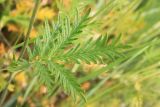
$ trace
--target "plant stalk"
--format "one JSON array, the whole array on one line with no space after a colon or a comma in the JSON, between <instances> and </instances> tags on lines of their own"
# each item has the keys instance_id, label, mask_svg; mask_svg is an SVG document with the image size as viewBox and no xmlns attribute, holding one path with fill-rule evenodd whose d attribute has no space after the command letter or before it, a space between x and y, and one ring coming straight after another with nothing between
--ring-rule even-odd
<instances>
[{"instance_id":1,"label":"plant stalk","mask_svg":"<svg viewBox=\"0 0 160 107\"><path fill-rule=\"evenodd\" d=\"M37 12L40 1L41 0L36 0L35 4L32 15L30 21L27 33L26 34L24 44L22 50L18 59L21 59L23 56L25 52L26 48L28 44L29 38L33 25L35 19L36 13Z\"/></svg>"},{"instance_id":2,"label":"plant stalk","mask_svg":"<svg viewBox=\"0 0 160 107\"><path fill-rule=\"evenodd\" d=\"M8 89L7 89L12 80L17 73L16 71L15 73L11 74L10 75L8 82L5 87L4 89L4 93L3 91L2 96L0 100L0 107L2 107L4 101L5 101L8 91Z\"/></svg>"},{"instance_id":3,"label":"plant stalk","mask_svg":"<svg viewBox=\"0 0 160 107\"><path fill-rule=\"evenodd\" d=\"M29 85L24 95L22 104L20 105L23 107L24 104L27 99L28 96L33 87L37 81L38 77L39 76L35 76Z\"/></svg>"},{"instance_id":4,"label":"plant stalk","mask_svg":"<svg viewBox=\"0 0 160 107\"><path fill-rule=\"evenodd\" d=\"M26 48L28 44L29 38L33 25L34 21L38 8L39 4L40 4L40 0L36 0L32 14L29 25L28 30L26 34L24 44L22 50L18 59L18 60L22 58L25 52ZM14 77L17 73L15 73L11 74L11 76L9 78L9 80L5 88L3 94L2 92L2 96L0 100L0 107L2 107L3 104L6 98L8 92L7 88L8 86L11 82Z\"/></svg>"}]
</instances>

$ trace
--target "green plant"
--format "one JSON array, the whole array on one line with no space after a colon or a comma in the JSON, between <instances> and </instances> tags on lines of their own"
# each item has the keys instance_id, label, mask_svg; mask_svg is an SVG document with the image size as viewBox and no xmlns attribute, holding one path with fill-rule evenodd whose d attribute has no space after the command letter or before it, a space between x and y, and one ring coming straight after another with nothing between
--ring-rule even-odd
<instances>
[{"instance_id":1,"label":"green plant","mask_svg":"<svg viewBox=\"0 0 160 107\"><path fill-rule=\"evenodd\" d=\"M28 39L31 32L40 0L36 0L36 2L28 30L24 42L13 46L13 51L19 48L22 48L18 60L14 54L10 64L4 69L11 73L9 81L2 84L2 92L0 100L4 107L8 107L15 103L15 105L27 106L28 98L36 102L38 96L34 97L39 89L43 84L47 89L47 96L39 97L38 102L35 106L45 106L38 103L40 101L44 101L53 97L59 101L57 106L68 107L82 107L86 106L115 107L123 106L136 107L147 107L151 106L155 107L159 107L159 69L160 51L159 46L160 42L159 35L160 33L158 29L160 25L159 22L159 17L154 14L159 12L159 4L158 0L147 1L143 0L132 0L128 1L124 0L73 0L70 5L70 9L64 7L60 2L56 1L56 5L58 8L58 15L52 23L46 19L44 27L40 29L39 35L34 39ZM27 87L23 90L19 90L14 93L12 97L9 97L5 103L4 102L8 94L7 89L8 85L13 82L14 76L21 72L25 72L30 80ZM56 95L64 94L62 91L73 97L67 97L67 99L58 99ZM21 104L17 104L16 100L18 96L22 96L23 100ZM90 85L88 89L83 90L82 88L84 83L89 83ZM92 10L87 8L90 7L94 8ZM0 36L4 37L3 32ZM2 82L5 79L0 79ZM5 39L6 43L10 45ZM78 103L71 103L76 101ZM86 64L88 68L85 68ZM91 69L87 69L91 66Z\"/></svg>"},{"instance_id":2,"label":"green plant","mask_svg":"<svg viewBox=\"0 0 160 107\"><path fill-rule=\"evenodd\" d=\"M85 15L80 18L77 18L80 16L76 16L76 20L74 21L72 25L67 17L63 19L59 15L59 19L55 25L54 23L52 29L49 25L47 21L45 24L45 33L35 39L34 46L33 50L32 50L28 47L27 49L29 60L21 59L17 61L14 61L13 67L12 65L10 69L10 71L15 71L13 69L19 70L24 69L28 69L26 68L31 67L33 69L35 77L36 76L38 76L40 83L46 85L48 89L48 90L52 91L53 85L57 84L61 85L64 89L66 91L71 94L74 98L77 94L83 97L83 90L81 90L80 85L77 83L75 78L69 70L64 67L65 65L60 63L73 62L79 63L83 62L90 63L90 62L97 63L102 63L105 58L116 59L114 58L120 57L123 55L122 54L118 52L123 46L124 45L117 45L113 42L112 44L107 44L107 36L101 36L99 37L95 40L91 39L87 40L84 44L78 44L73 45L73 41L75 41L87 25L89 21L89 11ZM69 46L73 48L67 49L67 48Z\"/></svg>"},{"instance_id":3,"label":"green plant","mask_svg":"<svg viewBox=\"0 0 160 107\"><path fill-rule=\"evenodd\" d=\"M63 15L59 14L58 20L52 24L52 27L46 20L43 33L34 40L32 44L33 44L33 49L30 48L28 44L29 39L29 35L33 24L34 16L35 16L39 0L37 0L33 14L28 31L26 35L26 37L22 51L18 59L14 59L9 67L8 66L9 71L14 72L25 70L26 71L28 69L33 71L33 77L36 77L40 83L39 85L43 85L42 84L46 86L50 94L54 91L53 88L58 85L59 86L63 87L64 91L72 95L72 96L75 100L77 95L78 95L85 99L84 95L84 91L81 89L80 85L76 80L76 79L67 67L65 67L65 64L69 62L72 63L79 63L79 64L83 62L88 63L105 63L105 60L109 58L110 60L114 60L115 58L122 57L122 53L118 52L124 47L122 44L117 44L118 39L108 44L108 36L100 36L96 39L91 38L88 40L84 42L80 43L75 43L75 42L83 32L86 27L89 26L91 17L89 16L90 12L90 8L83 16L79 16L79 15L78 11L75 12L76 14L73 22L68 16ZM27 48L28 57L27 59L23 58L22 58L26 48Z\"/></svg>"}]
</instances>

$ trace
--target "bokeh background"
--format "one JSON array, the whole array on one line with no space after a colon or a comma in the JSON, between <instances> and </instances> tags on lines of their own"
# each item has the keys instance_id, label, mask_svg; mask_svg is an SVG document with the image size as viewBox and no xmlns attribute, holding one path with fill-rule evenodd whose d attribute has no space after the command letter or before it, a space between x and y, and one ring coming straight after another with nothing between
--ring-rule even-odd
<instances>
[{"instance_id":1,"label":"bokeh background","mask_svg":"<svg viewBox=\"0 0 160 107\"><path fill-rule=\"evenodd\" d=\"M73 99L61 90L57 90L53 95L54 96L47 97L47 91L46 86L34 87L27 98L24 107L99 107L160 107L160 0L42 0L30 35L31 40L35 38L39 35L41 35L42 28L45 20L49 20L49 22L56 21L58 13L62 12L68 15L72 15L72 11L76 9L80 11L91 8L92 24L85 29L85 32L80 39L81 41L92 36L96 38L98 36L108 34L110 40L117 37L121 34L121 42L133 46L126 51L127 59L119 64L119 58L115 61L108 61L110 67L106 67L102 64L79 64L67 65L76 75L78 80L81 84L81 86L85 91L87 102L80 101L76 104ZM0 93L2 93L8 80L10 74L7 70L3 69L10 64L14 51L17 58L22 48L16 48L16 46L24 41L25 36L28 26L32 11L34 6L35 0L0 0L0 69L1 67L0 76ZM23 102L25 90L32 81L32 72L23 72L18 74L7 88L8 92L4 107L15 107Z\"/></svg>"}]
</instances>

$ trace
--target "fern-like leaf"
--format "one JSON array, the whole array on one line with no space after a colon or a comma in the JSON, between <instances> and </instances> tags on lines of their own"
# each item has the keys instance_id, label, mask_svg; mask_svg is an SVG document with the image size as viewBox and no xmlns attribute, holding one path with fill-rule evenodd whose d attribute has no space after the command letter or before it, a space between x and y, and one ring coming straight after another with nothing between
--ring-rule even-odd
<instances>
[{"instance_id":1,"label":"fern-like leaf","mask_svg":"<svg viewBox=\"0 0 160 107\"><path fill-rule=\"evenodd\" d=\"M119 48L123 48L118 45L115 45L114 41L112 44L106 44L108 43L107 39L108 41L108 36L101 36L95 40L92 39L92 38L88 40L83 44L82 45L78 44L78 45L70 49L66 52L63 54L58 55L60 56L56 56L57 59L67 61L74 61L78 63L83 62L83 61L87 63L93 62L94 63L103 62L103 59L106 58L114 59L118 57L122 57L122 54L116 50L119 50Z\"/></svg>"},{"instance_id":2,"label":"fern-like leaf","mask_svg":"<svg viewBox=\"0 0 160 107\"><path fill-rule=\"evenodd\" d=\"M72 44L72 42L78 38L78 36L83 30L88 23L90 10L84 15L80 19L78 15L77 15L75 20L72 24L70 21L69 17L67 16L63 18L59 14L58 21L52 24L52 30L47 20L45 23L44 32L42 36L37 37L34 43L34 47L32 51L28 46L27 49L29 56L29 60L31 61L32 65L32 66L35 70L35 76L36 74L39 78L40 83L46 85L48 89L48 90L52 90L53 85L58 83L61 87L63 87L66 92L71 94L73 96L72 97L76 98L76 95L78 95L84 98L83 96L84 92L83 91L78 83L75 78L70 71L65 68L64 65L60 64L58 64L56 60L52 59L55 57L64 52L64 50L68 45Z\"/></svg>"},{"instance_id":3,"label":"fern-like leaf","mask_svg":"<svg viewBox=\"0 0 160 107\"><path fill-rule=\"evenodd\" d=\"M89 24L90 24L89 17L90 10L83 16L79 17L78 13L75 18L75 21L71 22L68 16L62 17L60 14L58 17L58 21L53 23L52 24L52 28L50 25L47 21L45 22L44 33L40 36L35 39L33 50L28 47L27 48L27 49L29 57L29 63L31 63L31 67L35 70L34 74L39 77L39 82L47 86L48 90L52 92L52 91L54 84L58 84L60 86L75 99L77 94L78 95L85 99L84 97L84 93L73 74L62 64L58 63L60 61L74 61L78 63L83 62L88 62L86 63L95 62L93 63L103 62L102 60L106 59L107 58L113 59L121 56L121 54L116 50L119 50L119 48L115 43L111 44L108 44L107 39L108 41L107 36L101 36L95 40L91 38L85 42L84 43L75 45L75 47L71 48L67 48L74 45L73 43L79 36L85 27Z\"/></svg>"}]
</instances>

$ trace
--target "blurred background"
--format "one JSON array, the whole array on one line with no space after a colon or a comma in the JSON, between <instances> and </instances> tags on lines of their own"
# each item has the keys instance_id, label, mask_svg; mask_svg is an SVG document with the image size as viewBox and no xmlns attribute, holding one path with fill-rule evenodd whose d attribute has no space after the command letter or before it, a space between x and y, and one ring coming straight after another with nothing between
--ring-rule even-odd
<instances>
[{"instance_id":1,"label":"blurred background","mask_svg":"<svg viewBox=\"0 0 160 107\"><path fill-rule=\"evenodd\" d=\"M80 12L91 7L91 13L92 21L91 25L87 26L84 33L80 39L81 41L92 36L96 38L98 36L108 34L110 39L117 38L121 33L122 37L120 42L130 45L132 48L125 50L126 59L118 59L115 61L108 61L109 65L105 68L103 64L78 64L68 65L73 72L75 72L79 82L81 83L81 87L85 90L85 95L88 102L79 101L75 103L72 98L59 89L58 88L52 96L47 97L47 90L45 86L35 87L32 90L29 94L26 101L23 105L25 107L160 107L160 0L41 0L40 6L30 35L31 40L35 38L39 35L41 35L41 30L46 19L51 22L57 20L57 16L60 11L68 15L72 16L73 10L78 9ZM10 72L2 68L4 68L9 65L13 57L13 52L16 53L16 57L18 57L21 49L17 45L23 42L25 37L32 11L34 7L35 0L0 0L0 69L1 67L0 76L0 93L2 93L8 80ZM28 86L32 81L32 72L22 72L18 74L7 88L8 92L4 107L14 107L23 103L24 98L24 94Z\"/></svg>"}]
</instances>

